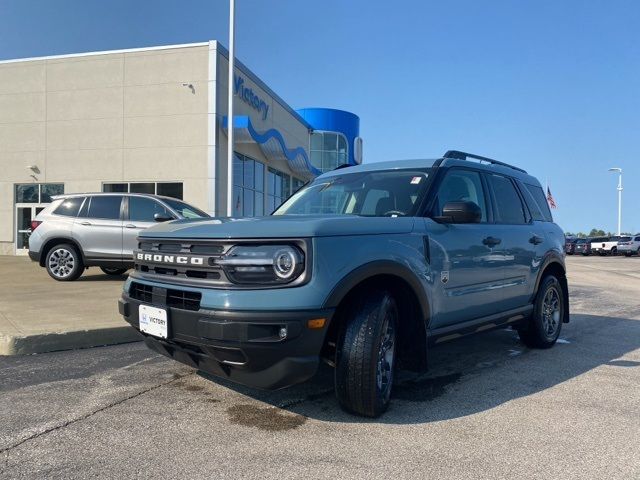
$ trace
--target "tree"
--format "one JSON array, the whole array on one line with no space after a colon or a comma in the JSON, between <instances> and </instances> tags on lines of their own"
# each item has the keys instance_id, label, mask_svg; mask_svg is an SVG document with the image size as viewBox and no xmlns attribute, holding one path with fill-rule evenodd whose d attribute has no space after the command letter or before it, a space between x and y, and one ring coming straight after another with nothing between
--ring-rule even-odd
<instances>
[{"instance_id":1,"label":"tree","mask_svg":"<svg viewBox=\"0 0 640 480\"><path fill-rule=\"evenodd\" d=\"M601 229L598 229L594 228L590 231L589 236L590 237L606 236L607 235L605 231Z\"/></svg>"}]
</instances>

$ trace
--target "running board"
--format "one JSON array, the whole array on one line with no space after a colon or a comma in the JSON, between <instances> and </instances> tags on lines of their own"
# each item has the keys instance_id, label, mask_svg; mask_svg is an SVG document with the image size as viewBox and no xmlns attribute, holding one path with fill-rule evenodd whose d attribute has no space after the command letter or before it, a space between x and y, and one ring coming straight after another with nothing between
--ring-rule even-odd
<instances>
[{"instance_id":1,"label":"running board","mask_svg":"<svg viewBox=\"0 0 640 480\"><path fill-rule=\"evenodd\" d=\"M533 305L522 307L458 324L450 325L431 330L428 335L429 343L436 344L463 337L464 336L507 326L525 319L533 311Z\"/></svg>"}]
</instances>

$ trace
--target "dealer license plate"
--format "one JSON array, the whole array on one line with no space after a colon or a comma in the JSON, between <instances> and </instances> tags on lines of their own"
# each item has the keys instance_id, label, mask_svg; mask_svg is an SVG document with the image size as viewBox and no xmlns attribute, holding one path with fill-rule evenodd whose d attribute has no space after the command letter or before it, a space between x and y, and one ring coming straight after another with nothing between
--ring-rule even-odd
<instances>
[{"instance_id":1,"label":"dealer license plate","mask_svg":"<svg viewBox=\"0 0 640 480\"><path fill-rule=\"evenodd\" d=\"M139 326L141 331L157 337L164 338L168 338L168 323L167 310L145 305L139 305Z\"/></svg>"}]
</instances>

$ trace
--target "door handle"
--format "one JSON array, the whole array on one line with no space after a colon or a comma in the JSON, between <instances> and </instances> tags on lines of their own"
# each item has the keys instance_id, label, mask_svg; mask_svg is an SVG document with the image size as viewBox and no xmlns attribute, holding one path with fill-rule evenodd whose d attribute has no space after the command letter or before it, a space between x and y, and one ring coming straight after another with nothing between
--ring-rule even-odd
<instances>
[{"instance_id":1,"label":"door handle","mask_svg":"<svg viewBox=\"0 0 640 480\"><path fill-rule=\"evenodd\" d=\"M544 239L536 234L529 239L529 242L535 245L537 245L543 243Z\"/></svg>"},{"instance_id":2,"label":"door handle","mask_svg":"<svg viewBox=\"0 0 640 480\"><path fill-rule=\"evenodd\" d=\"M139 228L135 225L131 224L127 224L126 223L125 228L133 229L134 228Z\"/></svg>"},{"instance_id":3,"label":"door handle","mask_svg":"<svg viewBox=\"0 0 640 480\"><path fill-rule=\"evenodd\" d=\"M483 239L482 243L487 246L492 247L493 247L501 243L501 239L489 236L484 239Z\"/></svg>"},{"instance_id":4,"label":"door handle","mask_svg":"<svg viewBox=\"0 0 640 480\"><path fill-rule=\"evenodd\" d=\"M85 226L90 226L91 224L91 223L87 221L84 221L79 223L82 225Z\"/></svg>"}]
</instances>

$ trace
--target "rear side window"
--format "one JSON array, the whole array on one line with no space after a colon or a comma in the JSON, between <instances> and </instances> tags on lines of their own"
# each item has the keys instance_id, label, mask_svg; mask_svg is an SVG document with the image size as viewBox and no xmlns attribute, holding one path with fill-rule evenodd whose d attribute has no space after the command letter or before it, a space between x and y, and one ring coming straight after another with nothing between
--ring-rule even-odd
<instances>
[{"instance_id":1,"label":"rear side window","mask_svg":"<svg viewBox=\"0 0 640 480\"><path fill-rule=\"evenodd\" d=\"M634 241L639 242L640 240L640 236L636 236L638 237L635 237Z\"/></svg>"},{"instance_id":2,"label":"rear side window","mask_svg":"<svg viewBox=\"0 0 640 480\"><path fill-rule=\"evenodd\" d=\"M156 201L148 198L132 196L129 199L129 220L133 221L148 222L154 222L155 218L154 217L156 213L173 215L168 212L166 208Z\"/></svg>"},{"instance_id":3,"label":"rear side window","mask_svg":"<svg viewBox=\"0 0 640 480\"><path fill-rule=\"evenodd\" d=\"M525 184L525 187L531 195L535 201L543 217L544 221L552 222L553 220L551 212L545 195L543 190L540 186Z\"/></svg>"},{"instance_id":4,"label":"rear side window","mask_svg":"<svg viewBox=\"0 0 640 480\"><path fill-rule=\"evenodd\" d=\"M120 219L120 209L123 196L93 196L91 199L88 209L87 217L92 218L114 220Z\"/></svg>"},{"instance_id":5,"label":"rear side window","mask_svg":"<svg viewBox=\"0 0 640 480\"><path fill-rule=\"evenodd\" d=\"M81 206L86 197L74 197L63 200L62 203L54 210L53 214L73 217L77 216Z\"/></svg>"},{"instance_id":6,"label":"rear side window","mask_svg":"<svg viewBox=\"0 0 640 480\"><path fill-rule=\"evenodd\" d=\"M496 204L497 212L497 222L508 224L523 224L527 223L524 208L520 197L513 183L509 178L499 175L492 174L489 177L492 187Z\"/></svg>"}]
</instances>

